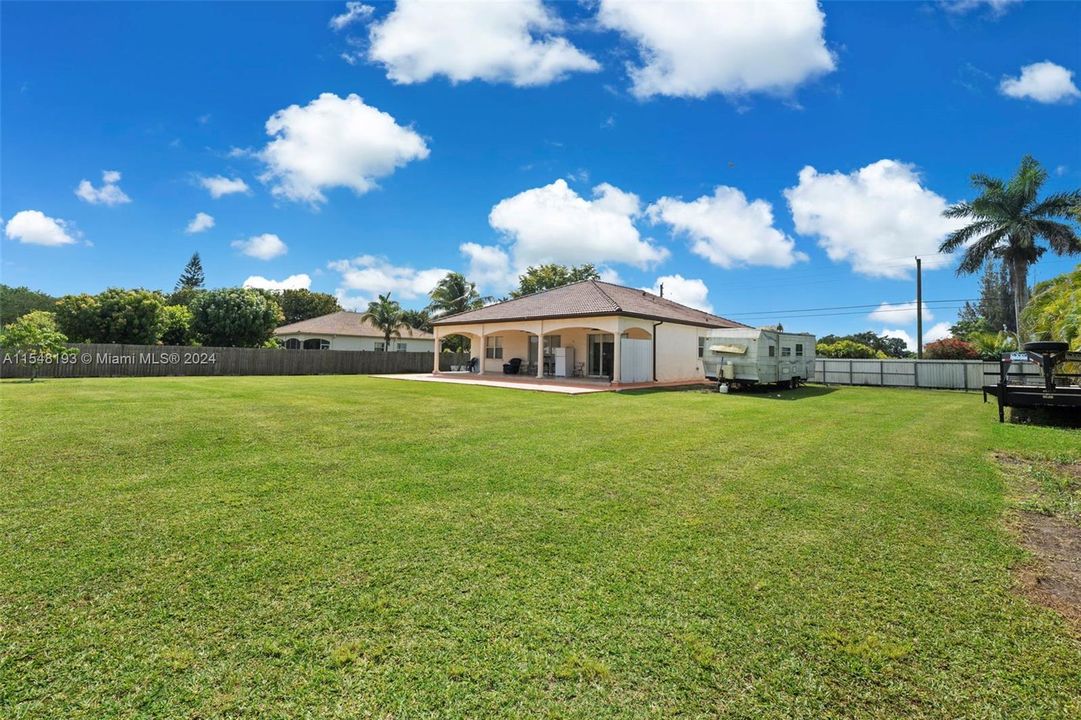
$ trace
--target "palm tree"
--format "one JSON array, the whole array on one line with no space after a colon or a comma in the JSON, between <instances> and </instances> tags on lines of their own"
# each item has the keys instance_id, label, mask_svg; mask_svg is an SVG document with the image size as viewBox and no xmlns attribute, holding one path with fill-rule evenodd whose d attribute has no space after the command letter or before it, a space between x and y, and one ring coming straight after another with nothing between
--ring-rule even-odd
<instances>
[{"instance_id":1,"label":"palm tree","mask_svg":"<svg viewBox=\"0 0 1081 720\"><path fill-rule=\"evenodd\" d=\"M438 282L429 294L431 301L427 309L435 316L455 314L481 307L492 299L480 295L476 288L475 283L468 281L466 277L460 273L450 272Z\"/></svg>"},{"instance_id":2,"label":"palm tree","mask_svg":"<svg viewBox=\"0 0 1081 720\"><path fill-rule=\"evenodd\" d=\"M975 199L953 205L944 212L945 217L972 219L971 223L949 234L938 250L944 254L964 247L964 254L957 271L958 275L975 273L985 263L998 258L1009 268L1015 318L1020 330L1021 314L1028 299L1027 270L1049 249L1059 255L1068 255L1081 252L1081 240L1071 222L1081 197L1081 189L1052 194L1040 200L1037 195L1047 178L1047 173L1033 157L1025 156L1013 178L1006 182L980 174L972 175L972 185L981 192ZM1055 218L1065 218L1068 222L1057 222ZM1047 246L1038 244L1039 239L1045 241Z\"/></svg>"},{"instance_id":3,"label":"palm tree","mask_svg":"<svg viewBox=\"0 0 1081 720\"><path fill-rule=\"evenodd\" d=\"M390 351L390 340L392 336L400 337L400 330L403 324L403 312L400 304L396 301L391 300L389 292L385 294L379 295L377 300L369 302L368 307L361 319L371 323L384 333L384 351Z\"/></svg>"}]
</instances>

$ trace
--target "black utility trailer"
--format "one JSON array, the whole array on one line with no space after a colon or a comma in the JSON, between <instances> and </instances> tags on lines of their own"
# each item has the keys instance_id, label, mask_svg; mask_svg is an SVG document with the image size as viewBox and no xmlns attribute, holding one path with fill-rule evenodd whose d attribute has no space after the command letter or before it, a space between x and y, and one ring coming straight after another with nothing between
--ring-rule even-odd
<instances>
[{"instance_id":1,"label":"black utility trailer","mask_svg":"<svg viewBox=\"0 0 1081 720\"><path fill-rule=\"evenodd\" d=\"M1004 353L1000 359L999 380L996 384L983 386L983 394L985 403L989 394L997 398L1000 423L1004 421L1006 407L1040 408L1067 408L1081 414L1081 386L1069 383L1081 378L1081 374L1056 372L1056 367L1065 362L1081 362L1081 352L1068 352L1068 344L1060 342L1031 342L1025 344L1022 352ZM1042 369L1042 384L1025 384L1026 378L1038 379L1035 375L1008 372L1012 364L1033 363ZM1018 382L1010 381L1020 377Z\"/></svg>"}]
</instances>

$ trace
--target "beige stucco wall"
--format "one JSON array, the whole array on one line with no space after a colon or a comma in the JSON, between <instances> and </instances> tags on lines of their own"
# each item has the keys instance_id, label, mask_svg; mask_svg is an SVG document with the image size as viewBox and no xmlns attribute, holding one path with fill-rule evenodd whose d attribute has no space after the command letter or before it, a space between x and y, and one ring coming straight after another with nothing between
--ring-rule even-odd
<instances>
[{"instance_id":1,"label":"beige stucco wall","mask_svg":"<svg viewBox=\"0 0 1081 720\"><path fill-rule=\"evenodd\" d=\"M376 342L383 342L383 338L365 337L291 333L274 336L284 342L290 338L296 338L302 342L309 339L323 338L330 341L330 349L337 350L364 351L374 351ZM399 338L391 337L391 347L396 348L398 343L405 343L407 352L433 352L435 340L429 339Z\"/></svg>"},{"instance_id":2,"label":"beige stucco wall","mask_svg":"<svg viewBox=\"0 0 1081 720\"><path fill-rule=\"evenodd\" d=\"M591 317L479 324L436 328L438 335L444 337L454 334L463 334L471 338L472 355L481 359L483 372L502 373L502 364L514 357L520 357L524 364L528 359L529 334L560 335L562 347L575 347L575 362L586 363L588 335L592 333L608 333L619 336L633 328L652 336L654 321L624 316L595 316ZM657 327L659 340L656 345L657 368L657 381L664 382L701 380L704 376L703 366L697 355L698 337L708 335L709 329L669 322L665 322ZM503 359L485 359L483 337L500 336L503 341Z\"/></svg>"}]
</instances>

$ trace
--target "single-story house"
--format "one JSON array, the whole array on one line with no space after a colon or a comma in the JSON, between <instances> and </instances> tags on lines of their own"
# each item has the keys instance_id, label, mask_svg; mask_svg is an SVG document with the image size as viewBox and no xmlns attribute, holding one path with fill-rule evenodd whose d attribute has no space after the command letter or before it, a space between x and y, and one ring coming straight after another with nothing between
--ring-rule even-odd
<instances>
[{"instance_id":1,"label":"single-story house","mask_svg":"<svg viewBox=\"0 0 1081 720\"><path fill-rule=\"evenodd\" d=\"M433 334L403 326L400 330L400 336L392 336L389 348L385 347L384 333L371 323L362 319L362 312L340 311L334 313L282 326L276 329L274 334L283 344L286 349L315 349L426 352L434 352L435 339Z\"/></svg>"},{"instance_id":2,"label":"single-story house","mask_svg":"<svg viewBox=\"0 0 1081 720\"><path fill-rule=\"evenodd\" d=\"M519 373L535 376L605 378L616 384L699 381L704 377L702 358L707 336L712 329L746 326L642 290L595 280L587 280L437 319L433 323L437 345L442 339L455 334L469 337L472 357L478 358L481 372L503 374L505 364L516 358L520 361Z\"/></svg>"}]
</instances>

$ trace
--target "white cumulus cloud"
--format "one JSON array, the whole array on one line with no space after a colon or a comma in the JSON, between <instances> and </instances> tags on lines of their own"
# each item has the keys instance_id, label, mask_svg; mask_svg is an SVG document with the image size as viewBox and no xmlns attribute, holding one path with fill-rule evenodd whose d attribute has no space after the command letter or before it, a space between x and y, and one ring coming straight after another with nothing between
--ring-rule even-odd
<instances>
[{"instance_id":1,"label":"white cumulus cloud","mask_svg":"<svg viewBox=\"0 0 1081 720\"><path fill-rule=\"evenodd\" d=\"M913 352L917 352L917 339L914 332L909 332L903 329L885 327L880 331L880 335L891 338L897 338L903 340L907 349ZM947 322L939 322L928 328L924 332L923 342L925 346L929 343L950 337L952 334L950 330L951 324Z\"/></svg>"},{"instance_id":2,"label":"white cumulus cloud","mask_svg":"<svg viewBox=\"0 0 1081 720\"><path fill-rule=\"evenodd\" d=\"M504 249L498 246L487 246L472 242L460 245L459 250L468 261L467 277L481 287L494 292L505 292L516 286L518 274L512 269L510 257Z\"/></svg>"},{"instance_id":3,"label":"white cumulus cloud","mask_svg":"<svg viewBox=\"0 0 1081 720\"><path fill-rule=\"evenodd\" d=\"M99 187L94 187L90 180L82 179L75 191L76 196L82 200L91 204L101 204L109 206L130 203L131 199L118 185L121 178L121 172L113 170L107 170L102 172L103 185Z\"/></svg>"},{"instance_id":4,"label":"white cumulus cloud","mask_svg":"<svg viewBox=\"0 0 1081 720\"><path fill-rule=\"evenodd\" d=\"M270 260L287 253L287 245L275 234L267 233L253 236L245 240L237 240L231 243L231 246L239 250L244 254L262 260Z\"/></svg>"},{"instance_id":5,"label":"white cumulus cloud","mask_svg":"<svg viewBox=\"0 0 1081 720\"><path fill-rule=\"evenodd\" d=\"M185 231L189 234L196 234L213 228L215 224L214 218L209 214L202 212L198 212L192 220L188 224Z\"/></svg>"},{"instance_id":6,"label":"white cumulus cloud","mask_svg":"<svg viewBox=\"0 0 1081 720\"><path fill-rule=\"evenodd\" d=\"M229 178L220 176L202 177L198 178L201 186L208 191L213 198L217 199L226 195L241 193L249 193L250 189L246 182L242 179L238 178Z\"/></svg>"},{"instance_id":7,"label":"white cumulus cloud","mask_svg":"<svg viewBox=\"0 0 1081 720\"><path fill-rule=\"evenodd\" d=\"M747 265L760 265L776 267L788 267L797 262L807 260L807 255L796 250L794 240L773 226L772 204L760 199L749 202L743 193L737 188L718 186L712 196L704 196L689 202L676 198L663 197L648 207L649 217L655 222L667 223L676 233L688 236L694 253L723 268Z\"/></svg>"},{"instance_id":8,"label":"white cumulus cloud","mask_svg":"<svg viewBox=\"0 0 1081 720\"><path fill-rule=\"evenodd\" d=\"M947 322L939 322L934 325L924 332L924 341L925 345L930 342L941 340L952 336L951 329L951 324Z\"/></svg>"},{"instance_id":9,"label":"white cumulus cloud","mask_svg":"<svg viewBox=\"0 0 1081 720\"><path fill-rule=\"evenodd\" d=\"M702 98L713 93L738 94L757 92L787 93L802 82L835 69L835 61L823 38L825 17L815 0L774 0L718 2L695 0L660 2L637 0L602 0L597 19L603 27L617 31L635 43L642 62L628 66L634 95L643 98L659 95Z\"/></svg>"},{"instance_id":10,"label":"white cumulus cloud","mask_svg":"<svg viewBox=\"0 0 1081 720\"><path fill-rule=\"evenodd\" d=\"M441 74L454 83L475 80L510 83L517 86L532 86L548 84L575 72L600 70L599 64L558 34L564 26L555 13L539 0L519 0L515 2L474 2L467 0L432 2L424 0L399 0L388 17L370 27L368 59L384 65L391 81L406 84L423 82Z\"/></svg>"},{"instance_id":11,"label":"white cumulus cloud","mask_svg":"<svg viewBox=\"0 0 1081 720\"><path fill-rule=\"evenodd\" d=\"M328 25L337 32L352 24L370 17L374 10L374 8L361 2L350 1L346 3L346 12L332 17Z\"/></svg>"},{"instance_id":12,"label":"white cumulus cloud","mask_svg":"<svg viewBox=\"0 0 1081 720\"><path fill-rule=\"evenodd\" d=\"M289 276L282 280L278 281L255 275L248 277L243 283L243 288L253 288L279 291L283 290L302 289L309 289L311 285L311 279L308 274L302 273Z\"/></svg>"},{"instance_id":13,"label":"white cumulus cloud","mask_svg":"<svg viewBox=\"0 0 1081 720\"><path fill-rule=\"evenodd\" d=\"M391 293L396 300L413 300L424 298L450 270L442 268L417 269L407 266L396 266L384 259L369 255L364 255L354 258L328 262L328 268L341 274L341 280L336 295L344 307L363 308L379 294Z\"/></svg>"},{"instance_id":14,"label":"white cumulus cloud","mask_svg":"<svg viewBox=\"0 0 1081 720\"><path fill-rule=\"evenodd\" d=\"M901 279L908 277L914 265L914 255L925 256L924 269L935 269L949 265L949 258L937 254L939 244L948 232L958 226L958 221L941 217L947 205L945 198L922 186L914 166L894 160L884 159L847 174L840 172L824 174L809 165L800 171L798 185L784 190L798 234L818 237L818 243L833 262L849 262L855 272L868 276Z\"/></svg>"},{"instance_id":15,"label":"white cumulus cloud","mask_svg":"<svg viewBox=\"0 0 1081 720\"><path fill-rule=\"evenodd\" d=\"M26 244L49 246L60 246L72 244L76 242L70 229L70 223L61 219L52 218L37 210L24 210L17 213L6 222L5 233L8 238Z\"/></svg>"},{"instance_id":16,"label":"white cumulus cloud","mask_svg":"<svg viewBox=\"0 0 1081 720\"><path fill-rule=\"evenodd\" d=\"M713 306L708 300L709 289L702 279L688 279L678 274L658 277L652 287L641 288L660 296L663 284L663 297L672 301L708 312L713 312Z\"/></svg>"},{"instance_id":17,"label":"white cumulus cloud","mask_svg":"<svg viewBox=\"0 0 1081 720\"><path fill-rule=\"evenodd\" d=\"M422 137L411 129L398 124L392 116L366 104L355 93L343 98L331 93L324 93L304 107L294 104L275 113L266 121L266 132L273 138L258 155L266 164L267 169L260 179L272 185L271 190L275 196L314 204L327 201L322 191L335 187L346 187L361 195L376 187L376 180L413 160L426 158L430 152Z\"/></svg>"},{"instance_id":18,"label":"white cumulus cloud","mask_svg":"<svg viewBox=\"0 0 1081 720\"><path fill-rule=\"evenodd\" d=\"M1022 67L1019 77L1003 77L999 87L1000 92L1006 96L1018 99L1029 99L1042 103L1072 102L1081 96L1081 92L1073 81L1073 71L1049 61L1035 63Z\"/></svg>"},{"instance_id":19,"label":"white cumulus cloud","mask_svg":"<svg viewBox=\"0 0 1081 720\"><path fill-rule=\"evenodd\" d=\"M917 306L916 301L905 303L881 303L879 307L868 314L869 319L886 323L904 324L908 325L917 323ZM933 314L925 305L922 310L923 319L925 322L933 320Z\"/></svg>"},{"instance_id":20,"label":"white cumulus cloud","mask_svg":"<svg viewBox=\"0 0 1081 720\"><path fill-rule=\"evenodd\" d=\"M901 339L904 343L906 348L913 352L917 350L916 341L912 335L902 329L896 328L884 328L880 331L879 335L889 338Z\"/></svg>"},{"instance_id":21,"label":"white cumulus cloud","mask_svg":"<svg viewBox=\"0 0 1081 720\"><path fill-rule=\"evenodd\" d=\"M604 182L593 188L593 199L583 198L568 186L565 180L559 179L549 185L528 190L501 201L493 207L489 215L490 226L506 235L510 243L515 271L539 263L581 264L624 263L645 269L668 258L668 250L642 238L634 222L643 212L638 196Z\"/></svg>"}]
</instances>

